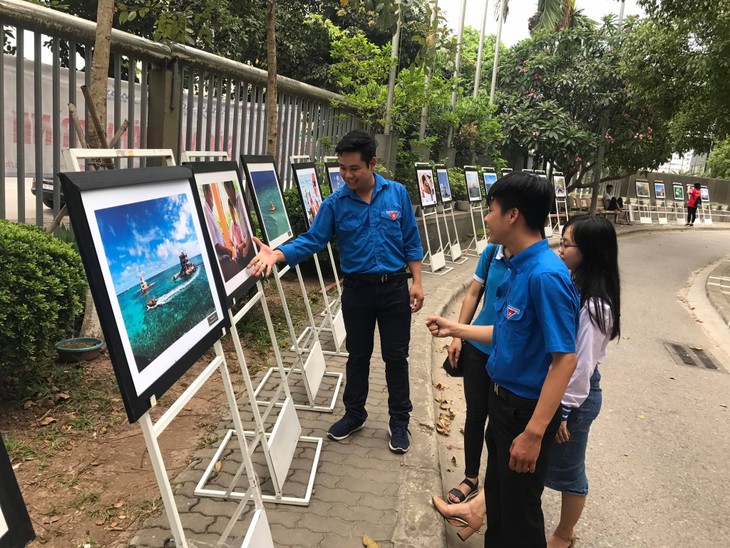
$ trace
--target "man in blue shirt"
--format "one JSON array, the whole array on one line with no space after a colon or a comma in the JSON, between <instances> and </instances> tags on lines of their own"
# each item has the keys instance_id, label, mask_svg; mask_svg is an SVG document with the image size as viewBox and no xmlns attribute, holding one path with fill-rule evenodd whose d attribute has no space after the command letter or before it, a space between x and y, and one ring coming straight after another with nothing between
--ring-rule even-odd
<instances>
[{"instance_id":1,"label":"man in blue shirt","mask_svg":"<svg viewBox=\"0 0 730 548\"><path fill-rule=\"evenodd\" d=\"M256 240L261 252L249 263L254 269L252 275L268 274L275 263L280 262L296 265L324 247L334 236L337 240L341 269L345 276L342 307L347 336L346 345L349 355L346 367L346 383L343 399L346 414L328 429L328 437L338 441L363 428L367 415L365 408L369 385L369 372L376 322L379 328L388 391L390 450L404 454L410 447L408 425L411 409L407 359L409 347L411 314L421 309L423 302L423 291L421 282L423 250L411 202L406 190L400 183L387 180L376 173L375 140L366 132L355 130L344 136L335 149L339 159L340 173L346 184L324 200L308 232L274 250ZM409 291L407 277L413 277L413 282Z\"/></svg>"},{"instance_id":2,"label":"man in blue shirt","mask_svg":"<svg viewBox=\"0 0 730 548\"><path fill-rule=\"evenodd\" d=\"M548 182L533 174L511 172L493 185L488 196L489 211L486 218L491 241L505 246L513 255L509 260L509 273L497 289L494 307L497 314L493 329L459 325L442 318L429 317L427 323L434 336L453 336L492 342L492 351L487 365L491 390L488 405L489 420L486 433L488 455L484 491L486 500L488 528L485 537L485 547L535 548L546 546L541 500L549 451L560 423L560 402L577 363L575 344L580 310L579 298L566 267L543 239L544 224L553 201L553 189Z\"/></svg>"}]
</instances>

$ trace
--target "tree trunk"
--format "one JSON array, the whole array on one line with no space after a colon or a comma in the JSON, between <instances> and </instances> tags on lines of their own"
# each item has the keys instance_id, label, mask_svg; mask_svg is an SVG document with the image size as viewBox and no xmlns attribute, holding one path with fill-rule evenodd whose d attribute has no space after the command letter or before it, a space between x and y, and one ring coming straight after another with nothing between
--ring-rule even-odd
<instances>
[{"instance_id":1,"label":"tree trunk","mask_svg":"<svg viewBox=\"0 0 730 548\"><path fill-rule=\"evenodd\" d=\"M267 120L267 143L266 154L272 156L276 156L278 125L277 100L277 66L276 43L276 0L267 0L266 25L266 41L268 74L266 98Z\"/></svg>"},{"instance_id":2,"label":"tree trunk","mask_svg":"<svg viewBox=\"0 0 730 548\"><path fill-rule=\"evenodd\" d=\"M595 214L597 207L599 195L598 191L601 181L601 175L605 152L606 145L605 134L607 130L608 121L607 113L603 112L601 120L599 133L600 135L600 139L598 148L596 161L593 167L593 173L592 196L591 205L589 213L592 215Z\"/></svg>"},{"instance_id":3,"label":"tree trunk","mask_svg":"<svg viewBox=\"0 0 730 548\"><path fill-rule=\"evenodd\" d=\"M97 12L97 23L95 37L94 52L91 70L91 86L90 91L94 108L105 131L107 124L107 86L112 26L114 11L114 0L99 0ZM102 338L103 336L99 319L89 290L87 292L84 318L81 329L81 335L85 337L93 337ZM100 148L102 143L95 131L90 131L89 148ZM87 119L87 128L92 126Z\"/></svg>"},{"instance_id":4,"label":"tree trunk","mask_svg":"<svg viewBox=\"0 0 730 548\"><path fill-rule=\"evenodd\" d=\"M91 70L91 85L90 90L95 110L104 130L106 130L107 122L107 83L108 77L111 37L114 8L114 0L99 0L97 11L97 23L95 37L94 52ZM90 137L90 148L100 148L101 142L98 136L92 131ZM94 127L89 125L87 120L87 127Z\"/></svg>"}]
</instances>

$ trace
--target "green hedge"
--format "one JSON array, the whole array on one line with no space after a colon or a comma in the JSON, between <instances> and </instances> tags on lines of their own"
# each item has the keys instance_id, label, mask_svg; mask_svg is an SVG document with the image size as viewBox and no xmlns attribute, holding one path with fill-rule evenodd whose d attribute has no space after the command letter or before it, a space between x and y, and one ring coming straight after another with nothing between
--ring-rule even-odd
<instances>
[{"instance_id":1,"label":"green hedge","mask_svg":"<svg viewBox=\"0 0 730 548\"><path fill-rule=\"evenodd\" d=\"M72 336L72 330L76 317L83 312L87 284L80 257L70 244L57 239L37 227L0 220L0 400L4 391L22 381L24 374L46 361L54 349L54 342Z\"/></svg>"}]
</instances>

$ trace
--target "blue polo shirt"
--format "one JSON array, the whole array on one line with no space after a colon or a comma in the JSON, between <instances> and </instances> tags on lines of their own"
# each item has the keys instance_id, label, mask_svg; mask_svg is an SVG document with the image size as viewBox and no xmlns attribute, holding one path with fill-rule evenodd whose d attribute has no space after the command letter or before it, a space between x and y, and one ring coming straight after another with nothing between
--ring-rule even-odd
<instances>
[{"instance_id":1,"label":"blue polo shirt","mask_svg":"<svg viewBox=\"0 0 730 548\"><path fill-rule=\"evenodd\" d=\"M489 244L481 254L473 278L482 285L487 281L484 293L482 307L473 324L481 326L494 325L496 317L496 312L493 304L496 298L497 288L501 283L509 269L507 260L503 253L503 249L501 245ZM492 354L492 346L474 341L469 341L472 345L488 355ZM495 250L490 266L489 261L493 248Z\"/></svg>"},{"instance_id":2,"label":"blue polo shirt","mask_svg":"<svg viewBox=\"0 0 730 548\"><path fill-rule=\"evenodd\" d=\"M396 182L387 180L375 173L375 184L370 203L366 203L353 191L345 185L325 199L309 230L292 241L279 247L289 265L294 266L323 248L335 236L340 254L340 267L344 274L382 274L395 272L403 269L408 261L420 261L424 254L419 232L410 199L404 186Z\"/></svg>"},{"instance_id":3,"label":"blue polo shirt","mask_svg":"<svg viewBox=\"0 0 730 548\"><path fill-rule=\"evenodd\" d=\"M551 353L575 353L579 318L580 300L566 266L548 246L547 240L542 240L515 255L508 260L510 271L498 288L494 306L497 315L493 335L493 350L487 365L488 373L494 382L523 398L538 399L552 359Z\"/></svg>"}]
</instances>

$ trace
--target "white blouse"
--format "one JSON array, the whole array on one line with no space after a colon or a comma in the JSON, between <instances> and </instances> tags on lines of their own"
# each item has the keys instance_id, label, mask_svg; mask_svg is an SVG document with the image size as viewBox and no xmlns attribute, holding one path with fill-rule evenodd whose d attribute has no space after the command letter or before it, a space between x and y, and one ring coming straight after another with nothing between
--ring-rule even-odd
<instances>
[{"instance_id":1,"label":"white blouse","mask_svg":"<svg viewBox=\"0 0 730 548\"><path fill-rule=\"evenodd\" d=\"M563 408L577 408L586 400L590 391L590 380L596 368L606 357L608 344L613 325L610 307L607 303L599 300L608 333L604 333L590 320L589 307L593 312L597 311L597 305L595 301L587 301L581 309L576 344L577 366L570 380L562 401Z\"/></svg>"}]
</instances>

